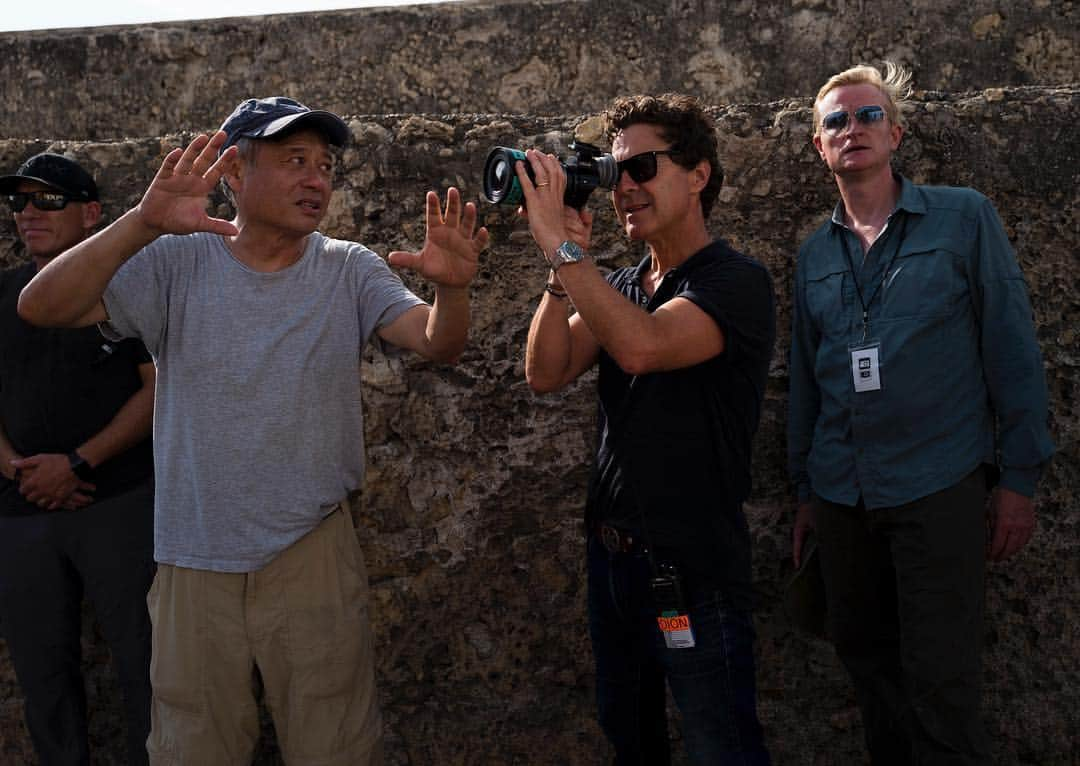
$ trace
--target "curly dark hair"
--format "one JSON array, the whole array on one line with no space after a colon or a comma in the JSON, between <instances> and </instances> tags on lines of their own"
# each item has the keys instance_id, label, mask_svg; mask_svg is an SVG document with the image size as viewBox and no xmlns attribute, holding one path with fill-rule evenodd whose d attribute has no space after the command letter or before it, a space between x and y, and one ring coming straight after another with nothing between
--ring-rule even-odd
<instances>
[{"instance_id":1,"label":"curly dark hair","mask_svg":"<svg viewBox=\"0 0 1080 766\"><path fill-rule=\"evenodd\" d=\"M637 95L617 98L603 114L607 136L610 141L621 131L635 124L642 123L658 126L661 136L679 152L672 160L686 168L692 168L702 160L708 160L711 169L710 177L700 196L703 214L707 219L723 185L723 171L718 158L718 149L714 122L697 99L686 94L666 93L659 96Z\"/></svg>"}]
</instances>

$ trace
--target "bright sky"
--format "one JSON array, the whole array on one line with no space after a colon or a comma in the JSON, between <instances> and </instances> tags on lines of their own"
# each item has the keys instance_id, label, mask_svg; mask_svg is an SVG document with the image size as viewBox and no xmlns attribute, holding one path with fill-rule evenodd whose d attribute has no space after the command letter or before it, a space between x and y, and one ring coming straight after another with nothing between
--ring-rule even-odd
<instances>
[{"instance_id":1,"label":"bright sky","mask_svg":"<svg viewBox=\"0 0 1080 766\"><path fill-rule=\"evenodd\" d=\"M19 0L4 0L4 8L0 15L0 32L7 31L130 24L167 21L313 11L363 7L424 4L446 0L98 0L46 0L42 2Z\"/></svg>"}]
</instances>

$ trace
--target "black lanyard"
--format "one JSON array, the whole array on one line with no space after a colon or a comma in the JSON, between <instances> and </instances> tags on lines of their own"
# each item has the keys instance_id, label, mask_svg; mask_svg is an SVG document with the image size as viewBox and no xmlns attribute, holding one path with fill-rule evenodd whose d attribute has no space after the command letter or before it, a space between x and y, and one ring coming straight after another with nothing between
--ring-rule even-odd
<instances>
[{"instance_id":1,"label":"black lanyard","mask_svg":"<svg viewBox=\"0 0 1080 766\"><path fill-rule=\"evenodd\" d=\"M896 246L894 252L882 274L883 278L878 281L868 301L864 301L847 239L843 232L840 233L841 241L860 303L862 310L863 334L863 342L867 337L869 322L869 310L872 305L901 249L905 236L909 215L904 213Z\"/></svg>"}]
</instances>

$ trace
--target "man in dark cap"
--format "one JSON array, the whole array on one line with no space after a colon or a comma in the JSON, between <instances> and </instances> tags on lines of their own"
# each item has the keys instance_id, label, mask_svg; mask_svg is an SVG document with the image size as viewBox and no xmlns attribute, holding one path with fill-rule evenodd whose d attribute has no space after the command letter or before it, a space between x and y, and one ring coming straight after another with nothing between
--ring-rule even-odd
<instances>
[{"instance_id":1,"label":"man in dark cap","mask_svg":"<svg viewBox=\"0 0 1080 766\"><path fill-rule=\"evenodd\" d=\"M154 426L157 479L155 555L160 567L149 598L155 645L153 722L149 745L152 763L249 763L259 732L251 675L257 666L286 763L355 766L382 762L381 724L375 688L367 580L346 497L361 486L364 467L359 367L361 350L372 336L441 363L455 360L465 346L469 321L468 290L488 234L476 225L476 208L449 188L444 212L436 193L427 192L427 238L420 252L391 252L389 262L412 270L435 285L432 306L415 297L377 254L356 243L330 239L317 231L329 205L337 147L346 143L350 131L340 118L281 97L244 101L211 138L204 135L168 155L138 206L45 270L23 291L19 310L32 322L72 327L100 322L107 336L139 336L155 356L161 380ZM207 217L205 196L222 180L237 211L232 222Z\"/></svg>"},{"instance_id":2,"label":"man in dark cap","mask_svg":"<svg viewBox=\"0 0 1080 766\"><path fill-rule=\"evenodd\" d=\"M64 251L89 236L102 214L96 184L88 172L65 156L45 152L29 158L14 175L0 177L0 193L13 212L16 229L30 261L0 274L0 622L25 699L26 722L42 765L89 763L84 684L80 668L81 604L84 593L90 598L109 645L125 700L129 764L147 763L146 742L150 721L150 624L145 600L154 572L152 553L153 490L150 434L153 406L154 364L139 340L105 341L95 329L45 329L28 325L15 311L20 291L40 269Z\"/></svg>"}]
</instances>

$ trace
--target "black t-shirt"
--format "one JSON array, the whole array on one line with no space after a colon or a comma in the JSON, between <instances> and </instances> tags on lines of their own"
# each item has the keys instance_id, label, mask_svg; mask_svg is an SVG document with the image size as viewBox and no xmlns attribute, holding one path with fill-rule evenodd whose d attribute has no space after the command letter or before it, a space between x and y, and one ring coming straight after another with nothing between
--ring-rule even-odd
<instances>
[{"instance_id":1,"label":"black t-shirt","mask_svg":"<svg viewBox=\"0 0 1080 766\"><path fill-rule=\"evenodd\" d=\"M771 277L765 268L718 239L666 275L650 301L640 284L650 260L612 272L608 280L617 290L650 312L678 296L691 301L715 320L725 337L723 353L693 367L632 377L624 372L604 350L599 355L599 449L589 491L587 519L612 524L644 539L696 577L721 589L735 607L749 609L752 601L749 531L740 505L750 493L752 440L759 422L775 337L774 295Z\"/></svg>"},{"instance_id":2,"label":"black t-shirt","mask_svg":"<svg viewBox=\"0 0 1080 766\"><path fill-rule=\"evenodd\" d=\"M18 294L36 273L33 262L0 273L0 422L15 451L26 457L43 453L69 453L107 425L121 407L143 384L137 367L152 360L139 340L126 340L119 343L107 341L94 326L76 329L39 328L26 323L16 313ZM101 464L94 471L95 499L101 499L125 489L153 475L151 441L149 437L135 447ZM41 509L23 499L15 483L0 475L0 515L19 515L37 512Z\"/></svg>"}]
</instances>

